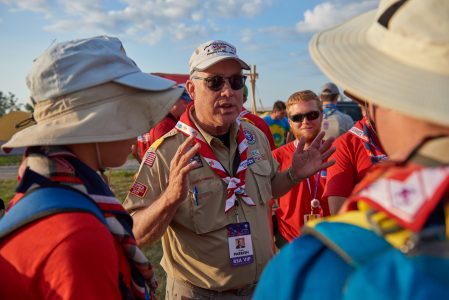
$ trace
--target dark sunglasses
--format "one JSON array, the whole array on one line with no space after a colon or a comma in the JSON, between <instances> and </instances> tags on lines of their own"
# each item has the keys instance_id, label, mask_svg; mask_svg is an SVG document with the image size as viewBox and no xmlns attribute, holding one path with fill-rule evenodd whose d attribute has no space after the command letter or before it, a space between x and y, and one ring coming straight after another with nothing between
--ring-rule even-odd
<instances>
[{"instance_id":1,"label":"dark sunglasses","mask_svg":"<svg viewBox=\"0 0 449 300\"><path fill-rule=\"evenodd\" d=\"M215 75L215 76L204 78L195 76L191 78L193 79L197 79L204 80L206 83L209 89L216 92L222 89L225 83L225 80L228 79L230 85L233 90L239 90L243 88L247 77L242 75L233 75L229 77L219 76L220 75Z\"/></svg>"},{"instance_id":2,"label":"dark sunglasses","mask_svg":"<svg viewBox=\"0 0 449 300\"><path fill-rule=\"evenodd\" d=\"M304 122L303 121L305 117L308 121L316 120L320 116L320 112L318 111L310 111L310 112L303 114L298 114L290 116L290 120L291 120L296 123L300 122Z\"/></svg>"}]
</instances>

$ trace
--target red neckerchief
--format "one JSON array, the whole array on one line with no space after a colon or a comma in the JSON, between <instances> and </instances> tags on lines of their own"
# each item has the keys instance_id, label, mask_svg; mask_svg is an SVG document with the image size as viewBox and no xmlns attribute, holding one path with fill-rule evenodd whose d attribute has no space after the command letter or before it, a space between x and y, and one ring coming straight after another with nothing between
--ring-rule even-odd
<instances>
[{"instance_id":1,"label":"red neckerchief","mask_svg":"<svg viewBox=\"0 0 449 300\"><path fill-rule=\"evenodd\" d=\"M199 154L204 158L207 163L218 176L224 181L227 186L227 197L225 207L225 212L227 212L234 206L238 195L248 206L255 206L254 201L245 193L245 176L247 168L247 154L248 144L241 125L239 119L236 120L239 129L237 137L237 142L240 159L240 163L237 171L234 177L230 175L217 159L210 146L206 141L194 123L191 121L189 113L191 108L193 107L193 103L191 103L181 117L175 128L179 131L188 136L194 136L196 142L200 144Z\"/></svg>"},{"instance_id":2,"label":"red neckerchief","mask_svg":"<svg viewBox=\"0 0 449 300\"><path fill-rule=\"evenodd\" d=\"M416 232L422 229L430 215L441 200L445 193L448 193L449 187L449 166L425 167L412 163L385 162L374 166L361 182L357 185L347 202L343 210L357 210L357 202L361 201L366 203L376 210L383 212L396 221L403 227Z\"/></svg>"}]
</instances>

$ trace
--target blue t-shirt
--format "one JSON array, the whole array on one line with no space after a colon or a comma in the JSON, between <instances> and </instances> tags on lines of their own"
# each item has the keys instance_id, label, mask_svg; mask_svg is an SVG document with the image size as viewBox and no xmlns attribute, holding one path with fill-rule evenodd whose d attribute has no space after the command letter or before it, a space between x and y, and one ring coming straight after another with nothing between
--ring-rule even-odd
<instances>
[{"instance_id":1,"label":"blue t-shirt","mask_svg":"<svg viewBox=\"0 0 449 300\"><path fill-rule=\"evenodd\" d=\"M286 140L286 136L290 128L288 121L288 120L285 116L283 119L277 120L273 120L270 115L268 115L263 118L269 127L273 137L275 146L277 148L285 144Z\"/></svg>"}]
</instances>

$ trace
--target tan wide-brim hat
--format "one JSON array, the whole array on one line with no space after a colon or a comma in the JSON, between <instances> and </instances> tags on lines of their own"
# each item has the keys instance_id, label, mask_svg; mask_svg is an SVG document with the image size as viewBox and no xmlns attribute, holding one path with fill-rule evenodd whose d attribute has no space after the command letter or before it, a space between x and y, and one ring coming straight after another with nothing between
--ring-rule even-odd
<instances>
[{"instance_id":1,"label":"tan wide-brim hat","mask_svg":"<svg viewBox=\"0 0 449 300\"><path fill-rule=\"evenodd\" d=\"M137 137L138 135L146 132L163 118L181 95L184 89L175 87L162 91L153 92L137 89L116 83L110 82L56 98L37 102L35 106L34 117L36 124L15 134L6 144L2 145L2 149L43 145L64 145L97 142L104 142L124 140Z\"/></svg>"},{"instance_id":2,"label":"tan wide-brim hat","mask_svg":"<svg viewBox=\"0 0 449 300\"><path fill-rule=\"evenodd\" d=\"M317 34L312 39L309 45L310 54L315 62L326 75L344 90L348 91L355 96L383 107L393 109L416 118L449 127L449 1L434 0L380 1L379 10L366 13L336 27Z\"/></svg>"},{"instance_id":3,"label":"tan wide-brim hat","mask_svg":"<svg viewBox=\"0 0 449 300\"><path fill-rule=\"evenodd\" d=\"M9 113L0 117L0 141L6 141L10 139L13 135L19 131L24 129L26 127L30 126L34 123L31 119L32 114L28 112L20 111L13 111Z\"/></svg>"}]
</instances>

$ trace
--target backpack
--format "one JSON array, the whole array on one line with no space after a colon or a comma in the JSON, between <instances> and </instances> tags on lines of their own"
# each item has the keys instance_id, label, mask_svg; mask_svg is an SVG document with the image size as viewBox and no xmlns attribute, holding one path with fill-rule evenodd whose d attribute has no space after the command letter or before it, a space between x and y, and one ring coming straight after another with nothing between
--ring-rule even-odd
<instances>
[{"instance_id":1,"label":"backpack","mask_svg":"<svg viewBox=\"0 0 449 300\"><path fill-rule=\"evenodd\" d=\"M78 190L62 185L37 188L28 193L9 210L0 220L0 239L12 233L16 230L32 222L47 216L59 213L68 212L86 212L92 214L106 226L106 220L101 210L94 200Z\"/></svg>"},{"instance_id":2,"label":"backpack","mask_svg":"<svg viewBox=\"0 0 449 300\"><path fill-rule=\"evenodd\" d=\"M436 222L424 228L421 232L414 234L398 229L394 232L387 233L388 238L382 235L369 220L364 212L354 211L344 216L335 216L332 221L318 222L304 229L304 233L312 235L328 248L340 256L354 270L347 278L343 291L343 299L351 300L360 299L366 300L393 299L397 300L406 299L449 299L449 243L445 235L444 216L442 226ZM442 204L440 212L444 214ZM399 240L407 242L398 243Z\"/></svg>"}]
</instances>

